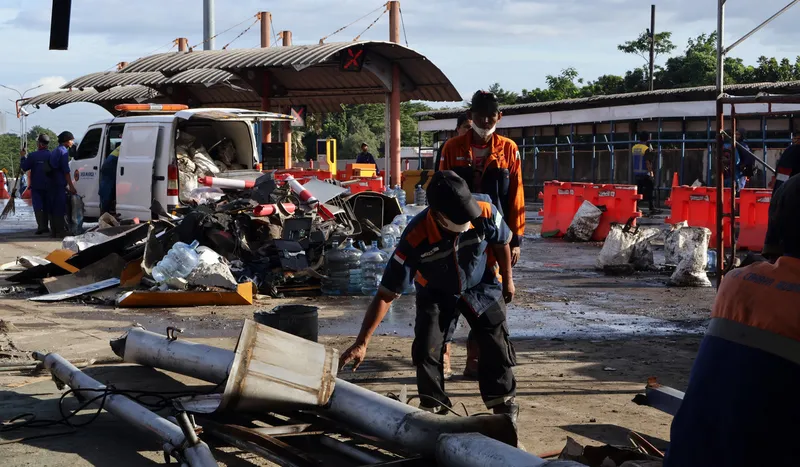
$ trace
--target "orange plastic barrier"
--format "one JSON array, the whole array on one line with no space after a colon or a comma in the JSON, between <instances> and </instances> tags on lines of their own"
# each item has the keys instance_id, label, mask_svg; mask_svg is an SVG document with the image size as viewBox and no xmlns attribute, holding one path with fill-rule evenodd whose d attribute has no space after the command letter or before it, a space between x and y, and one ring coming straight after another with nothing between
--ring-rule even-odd
<instances>
[{"instance_id":1,"label":"orange plastic barrier","mask_svg":"<svg viewBox=\"0 0 800 467\"><path fill-rule=\"evenodd\" d=\"M553 181L544 182L544 192L539 192L539 199L543 201L543 209L539 211L539 215L543 216L542 233L558 231L557 237L563 236L568 228L581 204L583 203L585 190L590 184Z\"/></svg>"},{"instance_id":2,"label":"orange plastic barrier","mask_svg":"<svg viewBox=\"0 0 800 467\"><path fill-rule=\"evenodd\" d=\"M739 226L739 235L737 241L737 246L743 249L747 249L753 251L760 251L763 249L768 223L768 213L772 195L772 191L763 189L744 189L740 191L739 206L739 215L736 219Z\"/></svg>"},{"instance_id":3,"label":"orange plastic barrier","mask_svg":"<svg viewBox=\"0 0 800 467\"><path fill-rule=\"evenodd\" d=\"M710 229L712 234L709 244L712 247L716 245L717 231L717 222L716 218L717 212L717 191L716 187L706 187L674 186L670 197L667 201L667 205L671 207L671 214L664 222L673 224L685 221L692 227L704 227ZM730 213L731 189L726 187L723 191L723 213ZM726 217L723 221L723 229L725 233L729 231L730 218ZM727 234L724 239L724 247L731 247L731 237Z\"/></svg>"},{"instance_id":4,"label":"orange plastic barrier","mask_svg":"<svg viewBox=\"0 0 800 467\"><path fill-rule=\"evenodd\" d=\"M604 241L611 230L611 223L620 223L625 224L631 217L638 218L643 215L638 209L638 201L642 199L644 195L638 194L637 186L633 185L592 184L585 187L583 198L596 206L605 206L606 210L601 216L599 225L592 236L593 241Z\"/></svg>"},{"instance_id":5,"label":"orange plastic barrier","mask_svg":"<svg viewBox=\"0 0 800 467\"><path fill-rule=\"evenodd\" d=\"M10 195L6 187L6 179L5 175L1 170L0 172L0 199L9 199Z\"/></svg>"},{"instance_id":6,"label":"orange plastic barrier","mask_svg":"<svg viewBox=\"0 0 800 467\"><path fill-rule=\"evenodd\" d=\"M350 190L350 194L355 194L360 192L369 191L380 193L384 192L384 183L383 178L379 177L373 178L361 178L356 182L346 185Z\"/></svg>"}]
</instances>

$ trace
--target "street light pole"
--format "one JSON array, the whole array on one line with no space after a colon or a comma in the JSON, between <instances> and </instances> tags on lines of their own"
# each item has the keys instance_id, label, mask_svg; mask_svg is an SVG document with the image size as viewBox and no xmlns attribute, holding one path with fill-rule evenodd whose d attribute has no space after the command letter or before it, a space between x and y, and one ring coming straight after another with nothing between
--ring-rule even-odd
<instances>
[{"instance_id":1,"label":"street light pole","mask_svg":"<svg viewBox=\"0 0 800 467\"><path fill-rule=\"evenodd\" d=\"M25 149L25 145L26 137L24 134L25 128L25 118L30 114L22 113L21 110L22 110L20 104L24 99L27 93L43 86L42 84L32 87L28 89L23 92L21 92L15 88L0 84L0 88L1 87L14 92L20 97L15 103L15 108L18 120L20 118L20 149L23 150Z\"/></svg>"}]
</instances>

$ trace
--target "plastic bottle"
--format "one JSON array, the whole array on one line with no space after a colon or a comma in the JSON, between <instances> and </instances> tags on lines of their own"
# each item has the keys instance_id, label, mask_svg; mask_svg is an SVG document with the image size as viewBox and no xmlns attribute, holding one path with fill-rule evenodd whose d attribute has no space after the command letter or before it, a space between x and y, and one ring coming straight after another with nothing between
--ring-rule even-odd
<instances>
[{"instance_id":1,"label":"plastic bottle","mask_svg":"<svg viewBox=\"0 0 800 467\"><path fill-rule=\"evenodd\" d=\"M330 249L325 252L325 256L326 278L321 280L321 292L325 295L342 295L346 290L346 283L343 279L344 260L337 241L333 241ZM349 280L349 273L346 278ZM341 286L345 284L344 288Z\"/></svg>"},{"instance_id":2,"label":"plastic bottle","mask_svg":"<svg viewBox=\"0 0 800 467\"><path fill-rule=\"evenodd\" d=\"M417 184L415 188L414 204L418 206L423 206L427 205L426 192L423 188L421 184Z\"/></svg>"},{"instance_id":3,"label":"plastic bottle","mask_svg":"<svg viewBox=\"0 0 800 467\"><path fill-rule=\"evenodd\" d=\"M325 255L325 261L327 273L327 278L322 281L321 288L321 292L326 295L345 295L352 294L359 295L361 292L361 282L360 259L363 253L355 247L352 239L348 238L340 249L338 242L333 242L332 247Z\"/></svg>"},{"instance_id":4,"label":"plastic bottle","mask_svg":"<svg viewBox=\"0 0 800 467\"><path fill-rule=\"evenodd\" d=\"M394 190L396 194L396 196L401 207L401 208L406 205L406 194L399 184L395 186Z\"/></svg>"},{"instance_id":5,"label":"plastic bottle","mask_svg":"<svg viewBox=\"0 0 800 467\"><path fill-rule=\"evenodd\" d=\"M176 242L164 258L156 264L152 271L152 275L155 280L160 283L166 282L169 278L184 278L190 274L199 263L199 256L195 250L199 246L199 242L195 240L190 245L180 242Z\"/></svg>"},{"instance_id":6,"label":"plastic bottle","mask_svg":"<svg viewBox=\"0 0 800 467\"><path fill-rule=\"evenodd\" d=\"M362 279L361 291L364 295L373 296L376 294L389 258L388 254L378 248L377 241L373 241L370 247L364 253L361 257L361 281Z\"/></svg>"},{"instance_id":7,"label":"plastic bottle","mask_svg":"<svg viewBox=\"0 0 800 467\"><path fill-rule=\"evenodd\" d=\"M717 254L716 250L709 249L707 253L707 263L706 270L710 272L715 272L717 263Z\"/></svg>"},{"instance_id":8,"label":"plastic bottle","mask_svg":"<svg viewBox=\"0 0 800 467\"><path fill-rule=\"evenodd\" d=\"M390 256L394 252L397 241L397 239L393 232L393 228L391 224L384 227L381 232L381 249Z\"/></svg>"},{"instance_id":9,"label":"plastic bottle","mask_svg":"<svg viewBox=\"0 0 800 467\"><path fill-rule=\"evenodd\" d=\"M385 196L395 198L397 197L397 193L396 193L395 189L391 188L391 186L387 186L387 187L383 193Z\"/></svg>"}]
</instances>

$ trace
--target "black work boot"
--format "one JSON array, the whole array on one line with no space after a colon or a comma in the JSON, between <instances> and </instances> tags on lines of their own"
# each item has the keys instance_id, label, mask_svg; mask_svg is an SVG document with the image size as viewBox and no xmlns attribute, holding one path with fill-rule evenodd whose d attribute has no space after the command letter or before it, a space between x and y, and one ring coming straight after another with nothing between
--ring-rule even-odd
<instances>
[{"instance_id":1,"label":"black work boot","mask_svg":"<svg viewBox=\"0 0 800 467\"><path fill-rule=\"evenodd\" d=\"M506 414L510 415L511 419L516 427L519 416L520 409L519 405L515 403L514 398L504 404L492 407L493 413L496 414Z\"/></svg>"},{"instance_id":2,"label":"black work boot","mask_svg":"<svg viewBox=\"0 0 800 467\"><path fill-rule=\"evenodd\" d=\"M68 233L66 230L66 224L64 216L55 216L51 215L50 218L51 236L54 238L64 238Z\"/></svg>"},{"instance_id":3,"label":"black work boot","mask_svg":"<svg viewBox=\"0 0 800 467\"><path fill-rule=\"evenodd\" d=\"M41 235L49 232L48 223L48 216L47 212L43 211L34 211L35 218L37 225L37 229L35 233L37 235Z\"/></svg>"}]
</instances>

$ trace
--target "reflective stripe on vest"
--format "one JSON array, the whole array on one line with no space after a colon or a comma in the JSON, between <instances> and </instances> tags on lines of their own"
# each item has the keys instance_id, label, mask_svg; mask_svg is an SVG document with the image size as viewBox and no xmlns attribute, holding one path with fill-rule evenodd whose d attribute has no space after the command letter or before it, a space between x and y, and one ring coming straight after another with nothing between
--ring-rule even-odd
<instances>
[{"instance_id":1,"label":"reflective stripe on vest","mask_svg":"<svg viewBox=\"0 0 800 467\"><path fill-rule=\"evenodd\" d=\"M800 365L800 341L793 339L768 331L723 318L712 318L707 330L706 335L718 337L742 345L764 351Z\"/></svg>"}]
</instances>

